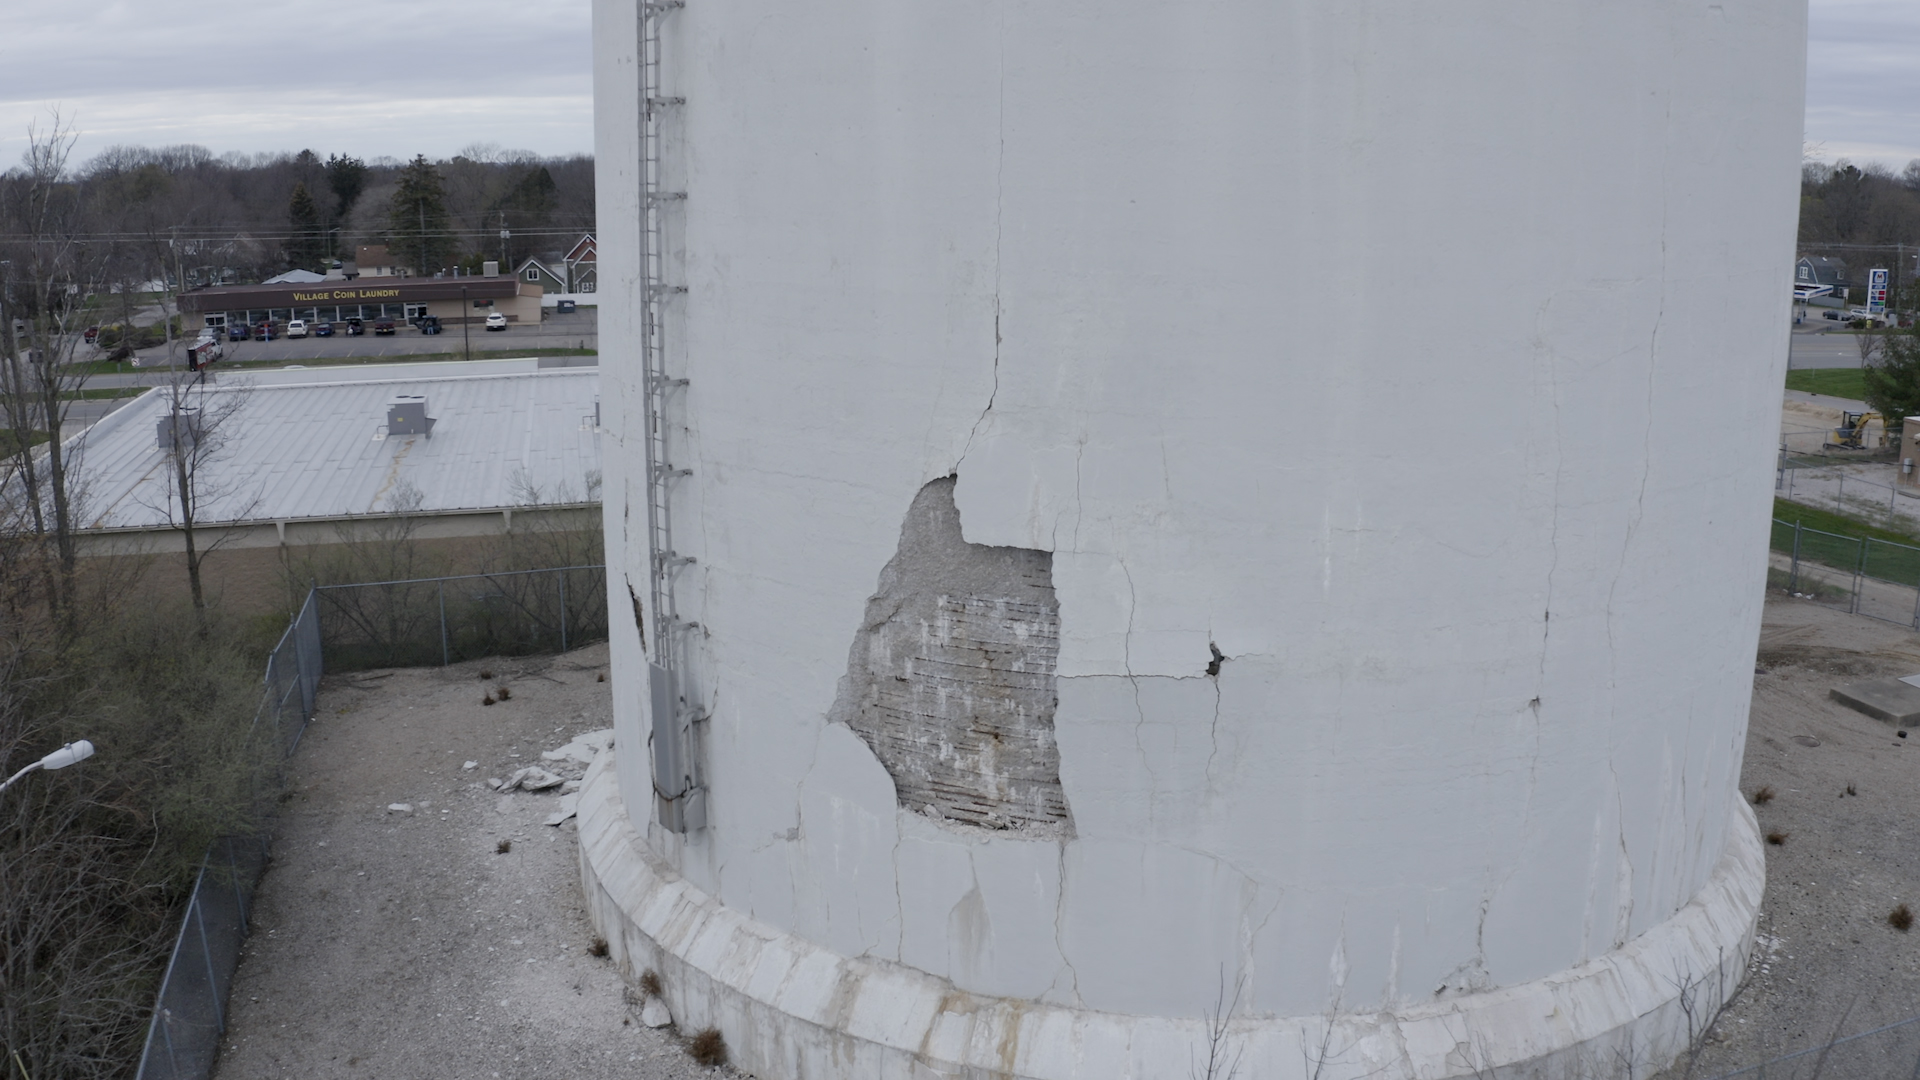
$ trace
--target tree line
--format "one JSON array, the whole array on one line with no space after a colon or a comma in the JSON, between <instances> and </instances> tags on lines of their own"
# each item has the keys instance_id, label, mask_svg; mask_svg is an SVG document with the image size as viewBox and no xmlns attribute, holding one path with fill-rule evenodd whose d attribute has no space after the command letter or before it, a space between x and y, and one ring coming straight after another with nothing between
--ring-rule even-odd
<instances>
[{"instance_id":1,"label":"tree line","mask_svg":"<svg viewBox=\"0 0 1920 1080\"><path fill-rule=\"evenodd\" d=\"M530 255L565 249L594 223L593 161L589 155L550 158L478 144L444 160L362 159L346 153L213 154L202 146L161 147L115 146L78 165L65 162L51 181L65 214L59 237L9 226L0 244L57 243L85 249L89 278L114 290L154 283L197 285L254 282L295 267L323 273L334 260L351 260L358 245L386 244L397 261L420 275L479 267L488 258L516 265ZM0 196L19 202L26 187L49 180L41 166L27 160L0 175Z\"/></svg>"}]
</instances>

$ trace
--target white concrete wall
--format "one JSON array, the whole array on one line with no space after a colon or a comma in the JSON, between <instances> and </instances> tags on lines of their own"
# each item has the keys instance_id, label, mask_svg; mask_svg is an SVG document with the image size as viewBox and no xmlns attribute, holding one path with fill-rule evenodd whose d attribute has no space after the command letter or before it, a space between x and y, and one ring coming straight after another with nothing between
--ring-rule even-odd
<instances>
[{"instance_id":1,"label":"white concrete wall","mask_svg":"<svg viewBox=\"0 0 1920 1080\"><path fill-rule=\"evenodd\" d=\"M1762 591L1771 451L1782 377L1801 119L1803 0L1716 5L1229 1L1205 5L837 0L791 8L705 0L667 19L668 91L689 99L670 157L689 195L677 218L672 363L687 376L679 548L700 561L683 579L680 608L706 629L696 672L710 706L711 827L683 843L653 829L658 853L727 908L845 955L902 962L972 991L1121 1014L1199 1017L1236 978L1251 1016L1407 1008L1545 977L1606 955L1673 917L1702 887L1728 845ZM948 829L897 808L890 778L857 734L825 719L854 634L916 491L950 473L968 541L1050 550L1062 621L1057 739L1075 838L1037 842ZM607 548L646 597L638 415L622 371L635 364L632 0L596 0L603 371L620 450L607 449ZM640 652L616 631L614 662L622 789L645 792ZM1210 641L1230 659L1210 679Z\"/></svg>"}]
</instances>

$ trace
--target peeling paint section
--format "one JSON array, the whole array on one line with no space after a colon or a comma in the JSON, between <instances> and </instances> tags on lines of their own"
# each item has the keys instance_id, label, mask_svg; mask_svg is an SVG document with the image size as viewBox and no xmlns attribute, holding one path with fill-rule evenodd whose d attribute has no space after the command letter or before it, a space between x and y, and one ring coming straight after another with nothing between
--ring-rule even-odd
<instances>
[{"instance_id":1,"label":"peeling paint section","mask_svg":"<svg viewBox=\"0 0 1920 1080\"><path fill-rule=\"evenodd\" d=\"M1058 701L1059 610L1051 579L1050 552L966 543L953 499L955 477L928 483L917 496L903 524L898 551L884 569L852 648L830 719L860 734L893 779L900 806L948 825L1014 831L1051 839L1072 835L1072 821L1060 780L1053 720Z\"/></svg>"}]
</instances>

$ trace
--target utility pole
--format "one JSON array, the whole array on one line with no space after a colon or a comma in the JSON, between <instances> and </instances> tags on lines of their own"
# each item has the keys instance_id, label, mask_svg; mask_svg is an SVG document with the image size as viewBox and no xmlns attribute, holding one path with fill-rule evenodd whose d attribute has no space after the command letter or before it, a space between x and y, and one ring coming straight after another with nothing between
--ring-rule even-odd
<instances>
[{"instance_id":1,"label":"utility pole","mask_svg":"<svg viewBox=\"0 0 1920 1080\"><path fill-rule=\"evenodd\" d=\"M426 235L424 221L424 198L420 196L417 200L417 208L419 216L419 237L420 253L418 274L423 277L428 276L427 265L427 256Z\"/></svg>"},{"instance_id":2,"label":"utility pole","mask_svg":"<svg viewBox=\"0 0 1920 1080\"><path fill-rule=\"evenodd\" d=\"M500 213L500 223L499 236L501 248L500 261L501 267L508 272L512 272L508 258L508 244L510 233L505 220L504 209Z\"/></svg>"},{"instance_id":3,"label":"utility pole","mask_svg":"<svg viewBox=\"0 0 1920 1080\"><path fill-rule=\"evenodd\" d=\"M463 314L462 318L463 338L463 349L465 360L470 362L471 358L470 343L470 323L472 306L468 297L468 286L463 284L461 289Z\"/></svg>"}]
</instances>

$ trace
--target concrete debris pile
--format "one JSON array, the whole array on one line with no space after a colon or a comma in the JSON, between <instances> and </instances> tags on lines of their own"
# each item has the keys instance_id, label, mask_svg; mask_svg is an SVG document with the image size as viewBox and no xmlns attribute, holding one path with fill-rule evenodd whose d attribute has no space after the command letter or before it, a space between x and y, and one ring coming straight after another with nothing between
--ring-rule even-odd
<instances>
[{"instance_id":1,"label":"concrete debris pile","mask_svg":"<svg viewBox=\"0 0 1920 1080\"><path fill-rule=\"evenodd\" d=\"M552 764L555 771L536 765L522 767L505 778L488 778L487 785L504 796L516 791L538 792L558 790L560 798L556 811L544 820L547 825L556 827L575 815L579 792L585 770L599 754L612 746L614 733L612 729L601 729L576 736L563 746L542 753L542 759Z\"/></svg>"}]
</instances>

